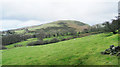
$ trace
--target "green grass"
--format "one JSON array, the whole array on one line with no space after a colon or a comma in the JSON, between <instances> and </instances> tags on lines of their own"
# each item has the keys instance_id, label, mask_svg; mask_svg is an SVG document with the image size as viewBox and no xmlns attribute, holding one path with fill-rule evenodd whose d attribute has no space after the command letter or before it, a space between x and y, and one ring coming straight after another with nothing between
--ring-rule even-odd
<instances>
[{"instance_id":1,"label":"green grass","mask_svg":"<svg viewBox=\"0 0 120 67\"><path fill-rule=\"evenodd\" d=\"M36 38L32 38L30 39L25 40L27 41L23 41L16 43L6 46L5 47L9 48L13 48L15 44L16 45L21 45L26 46L28 43L39 40Z\"/></svg>"},{"instance_id":2,"label":"green grass","mask_svg":"<svg viewBox=\"0 0 120 67\"><path fill-rule=\"evenodd\" d=\"M61 25L49 23L47 24L46 24L39 26L31 28L28 29L31 31L36 31L34 30L44 28L51 27L59 27Z\"/></svg>"},{"instance_id":3,"label":"green grass","mask_svg":"<svg viewBox=\"0 0 120 67\"><path fill-rule=\"evenodd\" d=\"M21 34L25 33L25 30L19 30L15 31L17 34Z\"/></svg>"},{"instance_id":4,"label":"green grass","mask_svg":"<svg viewBox=\"0 0 120 67\"><path fill-rule=\"evenodd\" d=\"M53 24L51 23L47 23L49 24L46 24L39 26L27 28L31 31L36 31L34 30L44 28L51 27L59 27L61 26L55 23ZM18 34L22 34L25 33L25 30L16 30L15 32ZM33 34L35 33L30 33Z\"/></svg>"},{"instance_id":5,"label":"green grass","mask_svg":"<svg viewBox=\"0 0 120 67\"><path fill-rule=\"evenodd\" d=\"M56 43L45 45L37 46L31 47L33 46L25 47L21 47L5 50L3 50L3 56L2 54L3 59L2 61L3 65L117 65L118 63L118 57L116 56L105 55L101 55L100 52L105 50L105 49L109 48L109 46L114 44L115 45L117 46L118 44L118 37L117 33L116 35L106 36L110 34L96 34L98 35L93 35L80 38L73 39Z\"/></svg>"}]
</instances>

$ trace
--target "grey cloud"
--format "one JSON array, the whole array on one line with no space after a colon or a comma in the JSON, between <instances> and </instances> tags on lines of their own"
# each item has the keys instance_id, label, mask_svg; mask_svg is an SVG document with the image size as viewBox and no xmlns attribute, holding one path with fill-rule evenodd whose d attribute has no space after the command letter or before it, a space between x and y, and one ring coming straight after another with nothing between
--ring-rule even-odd
<instances>
[{"instance_id":1,"label":"grey cloud","mask_svg":"<svg viewBox=\"0 0 120 67\"><path fill-rule=\"evenodd\" d=\"M2 5L4 7L0 7L0 12L3 8L3 13L4 17L3 15L4 20L15 20L22 21L20 24L26 23L24 22L26 21L33 20L42 22L46 22L60 20L65 19L72 20L72 19L81 21L87 23L91 25L98 23L105 22L103 21L109 20L113 18L117 15L117 2L120 0L108 0L110 1L106 0L3 0ZM4 26L11 28L11 27L15 27L14 23L15 24L19 23L18 22L14 22L10 27L6 25ZM8 23L10 21L6 22Z\"/></svg>"}]
</instances>

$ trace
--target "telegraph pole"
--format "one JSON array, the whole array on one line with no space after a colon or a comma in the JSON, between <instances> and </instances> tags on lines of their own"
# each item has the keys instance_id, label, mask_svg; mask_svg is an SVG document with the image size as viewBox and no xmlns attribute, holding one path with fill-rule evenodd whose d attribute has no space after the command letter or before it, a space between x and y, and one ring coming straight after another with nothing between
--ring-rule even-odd
<instances>
[{"instance_id":1,"label":"telegraph pole","mask_svg":"<svg viewBox=\"0 0 120 67\"><path fill-rule=\"evenodd\" d=\"M118 20L120 19L120 1L118 2ZM118 35L118 46L120 46L120 34ZM118 57L118 67L119 67L120 64L120 59L119 60L120 56ZM120 32L120 29L118 29L118 34ZM119 23L118 23L118 26L119 26ZM119 21L118 21L119 22Z\"/></svg>"},{"instance_id":2,"label":"telegraph pole","mask_svg":"<svg viewBox=\"0 0 120 67\"><path fill-rule=\"evenodd\" d=\"M120 20L120 0L118 3L118 17Z\"/></svg>"}]
</instances>

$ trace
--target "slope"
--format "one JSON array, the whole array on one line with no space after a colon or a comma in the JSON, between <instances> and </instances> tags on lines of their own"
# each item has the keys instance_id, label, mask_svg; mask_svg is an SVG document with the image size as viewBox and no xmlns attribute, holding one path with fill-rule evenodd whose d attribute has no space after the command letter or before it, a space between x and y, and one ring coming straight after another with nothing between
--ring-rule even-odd
<instances>
[{"instance_id":1,"label":"slope","mask_svg":"<svg viewBox=\"0 0 120 67\"><path fill-rule=\"evenodd\" d=\"M50 28L50 30L53 29L54 31L59 29L55 29L55 28L59 28L61 32L61 29L64 30L62 29L66 30L71 29L72 30L79 31L83 31L85 29L89 28L89 25L79 21L73 20L59 20L57 21L51 22L49 23L36 26L32 26L24 28L18 29L15 30L16 33L24 33L26 28L27 29L30 31L36 32L37 31L42 29L46 29Z\"/></svg>"},{"instance_id":2,"label":"slope","mask_svg":"<svg viewBox=\"0 0 120 67\"><path fill-rule=\"evenodd\" d=\"M21 47L5 50L3 50L2 55L3 59L2 61L3 65L117 65L118 63L118 57L114 56L105 55L101 55L100 52L105 50L105 49L109 48L110 45L115 44L113 45L118 45L118 35L112 35L109 33L107 34L100 34L88 36L81 38L72 39L67 41L64 41L56 43L46 45L30 47Z\"/></svg>"}]
</instances>

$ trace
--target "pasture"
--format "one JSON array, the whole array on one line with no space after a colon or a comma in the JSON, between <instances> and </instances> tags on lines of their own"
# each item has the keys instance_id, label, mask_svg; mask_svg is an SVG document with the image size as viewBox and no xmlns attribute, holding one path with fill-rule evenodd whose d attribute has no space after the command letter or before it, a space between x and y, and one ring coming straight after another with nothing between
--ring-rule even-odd
<instances>
[{"instance_id":1,"label":"pasture","mask_svg":"<svg viewBox=\"0 0 120 67\"><path fill-rule=\"evenodd\" d=\"M5 65L117 65L118 63L118 57L116 56L105 55L101 55L100 52L105 50L105 49L109 48L110 45L118 45L118 34L114 35L110 33L101 33L103 34L92 35L80 38L70 39L72 40L63 41L56 43L49 44L45 45L35 46L24 47L20 47L4 50L2 50L2 64Z\"/></svg>"}]
</instances>

